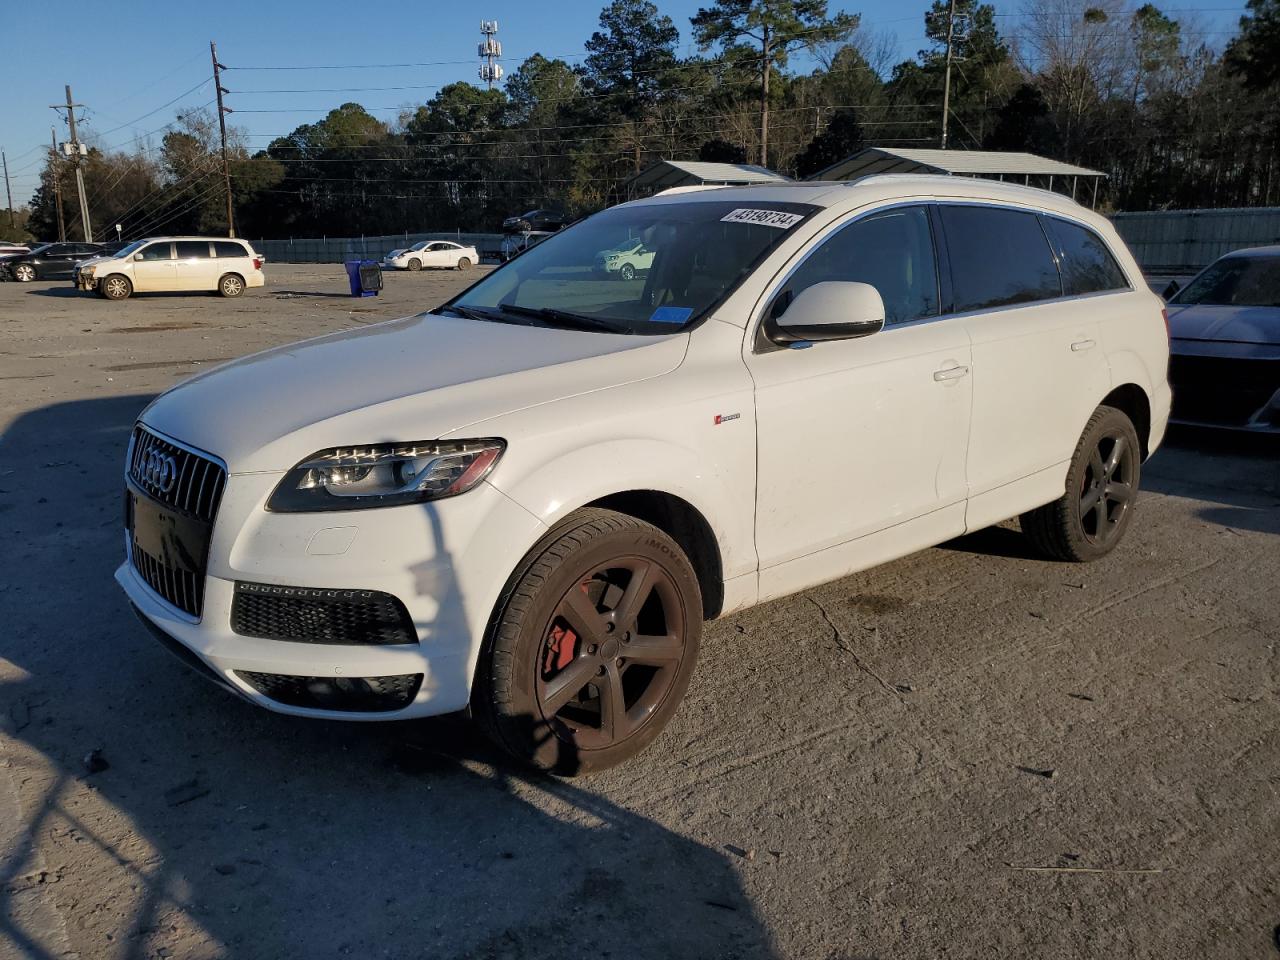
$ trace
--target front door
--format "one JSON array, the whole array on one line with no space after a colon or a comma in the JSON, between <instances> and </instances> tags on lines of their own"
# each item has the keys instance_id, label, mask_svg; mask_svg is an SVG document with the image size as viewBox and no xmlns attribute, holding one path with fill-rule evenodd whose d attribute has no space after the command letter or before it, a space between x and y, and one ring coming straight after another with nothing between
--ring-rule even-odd
<instances>
[{"instance_id":1,"label":"front door","mask_svg":"<svg viewBox=\"0 0 1280 960\"><path fill-rule=\"evenodd\" d=\"M157 241L145 246L134 255L133 272L133 283L135 291L140 292L172 290L175 286L176 274L171 241Z\"/></svg>"},{"instance_id":2,"label":"front door","mask_svg":"<svg viewBox=\"0 0 1280 960\"><path fill-rule=\"evenodd\" d=\"M840 228L815 247L773 294L766 309L784 319L786 306L799 291L814 283L836 280L865 282L877 287L886 308L886 328L861 339L816 343L804 349L750 348L745 359L755 383L758 450L756 533L762 599L786 593L961 533L966 493L965 458L971 402L970 347L964 325L939 317L939 286L929 210L922 205L876 211Z\"/></svg>"}]
</instances>

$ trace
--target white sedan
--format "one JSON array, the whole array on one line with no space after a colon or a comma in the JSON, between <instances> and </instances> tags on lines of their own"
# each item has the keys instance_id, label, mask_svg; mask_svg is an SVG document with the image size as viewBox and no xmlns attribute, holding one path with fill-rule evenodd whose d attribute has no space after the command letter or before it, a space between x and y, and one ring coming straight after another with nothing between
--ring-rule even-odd
<instances>
[{"instance_id":1,"label":"white sedan","mask_svg":"<svg viewBox=\"0 0 1280 960\"><path fill-rule=\"evenodd\" d=\"M426 268L452 268L464 271L479 262L479 256L475 246L465 246L451 241L432 240L420 242L408 248L393 250L384 257L382 263L383 269L399 269L416 271Z\"/></svg>"}]
</instances>

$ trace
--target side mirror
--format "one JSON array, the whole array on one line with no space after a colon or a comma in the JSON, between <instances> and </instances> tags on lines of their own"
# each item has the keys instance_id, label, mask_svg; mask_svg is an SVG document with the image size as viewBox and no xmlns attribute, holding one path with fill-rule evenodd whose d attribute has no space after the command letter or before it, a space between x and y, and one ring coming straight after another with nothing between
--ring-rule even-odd
<instances>
[{"instance_id":1,"label":"side mirror","mask_svg":"<svg viewBox=\"0 0 1280 960\"><path fill-rule=\"evenodd\" d=\"M1169 300L1180 291L1181 287L1176 280L1171 280L1162 292L1161 297L1167 301Z\"/></svg>"},{"instance_id":2,"label":"side mirror","mask_svg":"<svg viewBox=\"0 0 1280 960\"><path fill-rule=\"evenodd\" d=\"M886 315L882 299L875 287L865 283L846 281L825 281L806 287L788 306L778 319L766 318L765 333L774 343L789 344L861 338L878 332L884 328Z\"/></svg>"},{"instance_id":3,"label":"side mirror","mask_svg":"<svg viewBox=\"0 0 1280 960\"><path fill-rule=\"evenodd\" d=\"M145 256L140 252L133 255L133 260L138 261L143 261Z\"/></svg>"}]
</instances>

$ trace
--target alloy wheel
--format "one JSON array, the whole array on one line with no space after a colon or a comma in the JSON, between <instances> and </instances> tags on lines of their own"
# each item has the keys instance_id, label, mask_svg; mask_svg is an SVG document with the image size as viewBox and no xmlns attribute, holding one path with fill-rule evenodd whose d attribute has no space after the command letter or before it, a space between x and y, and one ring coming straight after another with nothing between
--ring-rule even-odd
<instances>
[{"instance_id":1,"label":"alloy wheel","mask_svg":"<svg viewBox=\"0 0 1280 960\"><path fill-rule=\"evenodd\" d=\"M34 268L26 264L21 264L15 267L14 273L17 279L21 282L29 282L34 280L36 275Z\"/></svg>"},{"instance_id":2,"label":"alloy wheel","mask_svg":"<svg viewBox=\"0 0 1280 960\"><path fill-rule=\"evenodd\" d=\"M612 746L636 733L658 709L675 683L685 651L686 624L675 581L658 563L643 557L628 557L609 561L575 582L558 603L546 628L537 666L536 697L543 716L560 737L581 748L596 749Z\"/></svg>"},{"instance_id":3,"label":"alloy wheel","mask_svg":"<svg viewBox=\"0 0 1280 960\"><path fill-rule=\"evenodd\" d=\"M1079 518L1083 533L1090 542L1100 545L1108 544L1117 534L1126 513L1131 507L1135 493L1134 482L1136 452L1127 438L1119 431L1103 433L1091 454L1082 479L1079 504Z\"/></svg>"}]
</instances>

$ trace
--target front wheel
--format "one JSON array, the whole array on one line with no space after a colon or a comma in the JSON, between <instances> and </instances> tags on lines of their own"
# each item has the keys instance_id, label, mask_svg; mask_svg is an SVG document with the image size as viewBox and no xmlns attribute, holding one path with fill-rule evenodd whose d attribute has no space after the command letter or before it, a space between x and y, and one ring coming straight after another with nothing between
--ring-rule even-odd
<instances>
[{"instance_id":1,"label":"front wheel","mask_svg":"<svg viewBox=\"0 0 1280 960\"><path fill-rule=\"evenodd\" d=\"M627 263L622 265L619 271L619 275L622 280L627 281L634 279L636 272L634 266L631 264Z\"/></svg>"},{"instance_id":2,"label":"front wheel","mask_svg":"<svg viewBox=\"0 0 1280 960\"><path fill-rule=\"evenodd\" d=\"M416 272L422 270L422 263L420 259L416 258L411 258L407 264L407 269L411 272Z\"/></svg>"},{"instance_id":3,"label":"front wheel","mask_svg":"<svg viewBox=\"0 0 1280 960\"><path fill-rule=\"evenodd\" d=\"M486 638L472 695L472 713L490 736L516 759L544 770L570 775L607 768L636 755L656 737L674 714L688 686L696 661L702 623L700 587L688 558L672 539L654 526L617 512L592 509L578 512L532 552L514 576Z\"/></svg>"},{"instance_id":4,"label":"front wheel","mask_svg":"<svg viewBox=\"0 0 1280 960\"><path fill-rule=\"evenodd\" d=\"M1086 562L1101 558L1117 546L1132 521L1141 474L1141 448L1136 429L1126 413L1111 407L1100 405L1089 420L1074 453L1067 477L1065 493L1060 499L1022 515L1019 524L1039 551L1051 559L1075 562Z\"/></svg>"},{"instance_id":5,"label":"front wheel","mask_svg":"<svg viewBox=\"0 0 1280 960\"><path fill-rule=\"evenodd\" d=\"M36 272L34 267L28 264L19 264L13 268L13 273L16 280L20 282L30 282L36 280Z\"/></svg>"},{"instance_id":6,"label":"front wheel","mask_svg":"<svg viewBox=\"0 0 1280 960\"><path fill-rule=\"evenodd\" d=\"M117 301L127 299L133 292L131 281L123 275L113 274L100 281L100 288L102 295L108 299Z\"/></svg>"},{"instance_id":7,"label":"front wheel","mask_svg":"<svg viewBox=\"0 0 1280 960\"><path fill-rule=\"evenodd\" d=\"M239 297L243 292L245 288L245 284L242 278L234 274L226 274L219 281L218 288L220 295L226 298L232 298Z\"/></svg>"}]
</instances>

